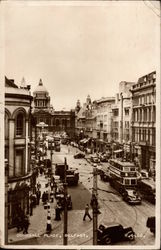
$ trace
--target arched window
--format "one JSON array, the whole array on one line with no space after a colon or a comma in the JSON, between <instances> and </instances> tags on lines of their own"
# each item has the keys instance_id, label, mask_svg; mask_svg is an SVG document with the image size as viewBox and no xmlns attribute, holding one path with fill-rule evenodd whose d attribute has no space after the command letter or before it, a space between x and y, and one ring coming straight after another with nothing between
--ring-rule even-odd
<instances>
[{"instance_id":1,"label":"arched window","mask_svg":"<svg viewBox=\"0 0 161 250\"><path fill-rule=\"evenodd\" d=\"M60 123L59 119L56 119L56 127L59 127Z\"/></svg>"},{"instance_id":2,"label":"arched window","mask_svg":"<svg viewBox=\"0 0 161 250\"><path fill-rule=\"evenodd\" d=\"M21 113L17 115L16 122L16 136L20 136L18 137L23 136L24 126L24 118L22 113Z\"/></svg>"}]
</instances>

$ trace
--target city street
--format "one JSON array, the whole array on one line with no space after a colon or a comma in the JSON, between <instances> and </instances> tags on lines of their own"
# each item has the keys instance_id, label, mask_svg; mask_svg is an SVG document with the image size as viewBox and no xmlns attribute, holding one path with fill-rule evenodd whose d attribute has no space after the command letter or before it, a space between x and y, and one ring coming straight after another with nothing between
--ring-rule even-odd
<instances>
[{"instance_id":1,"label":"city street","mask_svg":"<svg viewBox=\"0 0 161 250\"><path fill-rule=\"evenodd\" d=\"M92 245L93 223L86 219L85 223L83 220L84 210L86 203L90 204L93 181L92 168L92 164L85 159L74 159L73 155L79 150L70 146L61 145L61 152L54 152L52 159L53 159L53 171L54 169L54 164L57 162L63 161L66 156L68 167L74 167L78 168L80 177L78 186L68 187L68 193L71 195L73 204L73 209L68 212L68 245ZM127 241L116 243L118 245L153 245L155 241L154 236L149 230L146 226L146 221L148 216L153 216L155 213L155 206L145 201L143 201L141 205L137 205L131 206L124 202L119 194L113 194L117 192L110 186L108 182L104 182L100 180L100 176L98 176L98 197L100 208L101 213L98 217L98 224L103 223L107 224L110 222L120 223L125 227L131 226L136 234L136 240L131 242ZM47 236L45 232L39 237L18 242L15 244L27 244L56 245L63 245L63 214L62 216L62 220L56 228L52 230L51 235ZM54 218L51 218L53 225L55 224ZM48 149L48 157L50 157L50 152ZM90 210L90 214L92 215L92 210ZM46 216L46 213L43 214Z\"/></svg>"}]
</instances>

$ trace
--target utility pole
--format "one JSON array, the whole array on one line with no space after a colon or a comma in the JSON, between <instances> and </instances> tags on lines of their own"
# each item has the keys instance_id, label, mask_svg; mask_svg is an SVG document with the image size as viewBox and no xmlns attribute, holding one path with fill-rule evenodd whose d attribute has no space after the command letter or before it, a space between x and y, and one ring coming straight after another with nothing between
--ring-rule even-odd
<instances>
[{"instance_id":1,"label":"utility pole","mask_svg":"<svg viewBox=\"0 0 161 250\"><path fill-rule=\"evenodd\" d=\"M98 208L97 193L97 166L98 165L94 164L93 169L93 184L92 199L91 204L92 202L93 214L93 245L97 245L97 225L98 221L97 223L98 212Z\"/></svg>"},{"instance_id":2,"label":"utility pole","mask_svg":"<svg viewBox=\"0 0 161 250\"><path fill-rule=\"evenodd\" d=\"M67 187L66 172L67 168L66 157L65 158L65 167L64 172L65 170L64 177L64 224L63 239L63 245L67 245L68 243L67 228L68 222L67 207Z\"/></svg>"}]
</instances>

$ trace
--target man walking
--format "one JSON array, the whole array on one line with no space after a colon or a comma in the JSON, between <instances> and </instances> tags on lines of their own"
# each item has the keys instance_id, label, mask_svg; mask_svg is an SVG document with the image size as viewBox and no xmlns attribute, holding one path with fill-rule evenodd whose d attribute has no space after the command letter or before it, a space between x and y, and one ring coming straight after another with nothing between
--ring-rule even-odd
<instances>
[{"instance_id":1,"label":"man walking","mask_svg":"<svg viewBox=\"0 0 161 250\"><path fill-rule=\"evenodd\" d=\"M83 221L85 221L86 216L88 216L91 222L92 219L89 213L89 206L90 205L86 204L85 209L85 215L84 213Z\"/></svg>"}]
</instances>

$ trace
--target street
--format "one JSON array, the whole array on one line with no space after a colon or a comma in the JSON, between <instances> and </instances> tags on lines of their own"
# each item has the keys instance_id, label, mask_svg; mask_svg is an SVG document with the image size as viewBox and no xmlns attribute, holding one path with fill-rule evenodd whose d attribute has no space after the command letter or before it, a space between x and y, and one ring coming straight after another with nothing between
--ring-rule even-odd
<instances>
[{"instance_id":1,"label":"street","mask_svg":"<svg viewBox=\"0 0 161 250\"><path fill-rule=\"evenodd\" d=\"M52 157L53 169L54 171L54 163L57 162L63 161L66 156L68 167L74 167L78 168L79 172L79 182L78 186L68 187L68 193L71 195L73 204L73 209L68 212L68 245L92 245L93 243L92 237L93 233L93 223L86 219L86 221L83 221L84 210L86 203L90 204L93 181L92 168L92 164L85 159L74 159L73 155L79 150L70 146L61 145L61 152L54 152ZM119 194L113 194L117 192L110 186L108 182L104 182L100 180L100 176L98 176L98 198L101 214L98 215L98 227L100 223L108 224L110 222L119 223L126 227L131 226L135 232L136 236L135 241L124 241L115 244L118 245L153 245L155 241L154 235L152 234L146 226L147 217L155 215L155 206L146 201L142 201L142 205L134 205L132 206L124 202ZM50 235L44 234L40 237L28 240L26 239L22 244L58 245L63 245L63 213L62 215L62 220L60 224L52 231ZM50 159L50 152L48 149L48 156ZM92 215L92 210L90 210L90 214ZM52 223L55 223L53 219L52 218Z\"/></svg>"}]
</instances>

